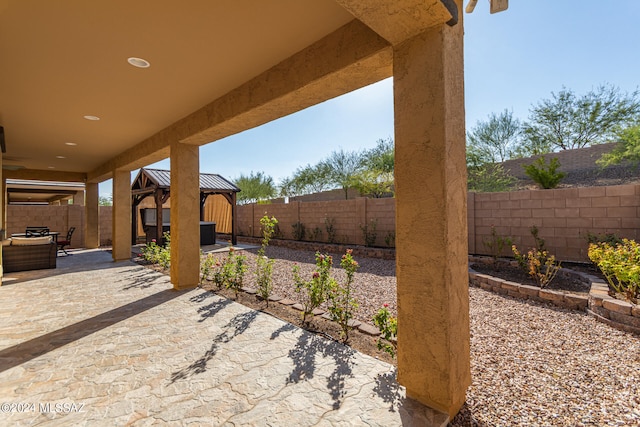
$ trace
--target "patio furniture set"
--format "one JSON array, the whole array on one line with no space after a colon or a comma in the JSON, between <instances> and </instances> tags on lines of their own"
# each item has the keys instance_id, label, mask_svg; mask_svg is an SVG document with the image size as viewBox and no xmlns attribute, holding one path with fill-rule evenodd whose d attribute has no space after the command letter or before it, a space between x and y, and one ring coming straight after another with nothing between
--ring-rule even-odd
<instances>
[{"instance_id":1,"label":"patio furniture set","mask_svg":"<svg viewBox=\"0 0 640 427\"><path fill-rule=\"evenodd\" d=\"M21 233L12 234L10 239L2 240L2 266L5 273L31 270L56 268L56 261L59 250L66 255L68 254L65 248L71 244L71 239L76 227L71 227L66 234L63 239L59 239L60 232L50 231L48 227L41 226L39 227L26 227L25 232Z\"/></svg>"}]
</instances>

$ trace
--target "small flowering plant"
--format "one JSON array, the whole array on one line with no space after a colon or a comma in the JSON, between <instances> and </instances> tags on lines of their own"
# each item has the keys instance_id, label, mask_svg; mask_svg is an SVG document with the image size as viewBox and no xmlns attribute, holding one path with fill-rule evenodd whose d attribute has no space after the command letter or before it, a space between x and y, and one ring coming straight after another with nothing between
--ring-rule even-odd
<instances>
[{"instance_id":1,"label":"small flowering plant","mask_svg":"<svg viewBox=\"0 0 640 427\"><path fill-rule=\"evenodd\" d=\"M313 272L310 280L303 280L300 274L300 268L296 263L293 268L295 291L303 294L302 306L303 306L302 320L303 324L307 323L307 315L313 315L311 312L325 302L327 293L330 289L334 287L335 280L331 276L331 269L333 262L331 255L316 252L315 258L316 262L316 271Z\"/></svg>"},{"instance_id":2,"label":"small flowering plant","mask_svg":"<svg viewBox=\"0 0 640 427\"><path fill-rule=\"evenodd\" d=\"M386 302L381 309L377 313L374 317L373 320L374 325L380 329L381 335L377 342L378 349L387 352L393 359L397 351L397 343L396 339L397 335L397 318L392 317L388 309L389 306Z\"/></svg>"},{"instance_id":3,"label":"small flowering plant","mask_svg":"<svg viewBox=\"0 0 640 427\"><path fill-rule=\"evenodd\" d=\"M524 271L537 282L541 289L545 288L555 277L561 267L560 262L556 261L556 257L545 250L531 249L525 254L520 253L516 246L513 244L512 249L515 258Z\"/></svg>"},{"instance_id":4,"label":"small flowering plant","mask_svg":"<svg viewBox=\"0 0 640 427\"><path fill-rule=\"evenodd\" d=\"M233 290L236 296L236 301L238 298L238 294L244 282L244 275L247 271L247 264L246 266L247 257L243 255L236 255L235 250L232 245L229 248L229 254L225 262L222 266L222 273L225 280L225 286L229 289Z\"/></svg>"},{"instance_id":5,"label":"small flowering plant","mask_svg":"<svg viewBox=\"0 0 640 427\"><path fill-rule=\"evenodd\" d=\"M144 259L149 262L153 264L158 264L164 268L169 268L171 256L170 251L170 236L168 232L163 233L165 243L164 247L157 244L156 239L152 239L151 243L147 243L141 250L141 253Z\"/></svg>"},{"instance_id":6,"label":"small flowering plant","mask_svg":"<svg viewBox=\"0 0 640 427\"><path fill-rule=\"evenodd\" d=\"M268 308L269 298L273 286L272 279L273 266L276 261L269 259L266 255L266 248L274 233L275 228L278 223L277 219L273 215L270 219L266 214L261 218L260 222L262 229L263 238L261 247L258 253L256 269L256 276L257 292L259 296L265 300Z\"/></svg>"},{"instance_id":7,"label":"small flowering plant","mask_svg":"<svg viewBox=\"0 0 640 427\"><path fill-rule=\"evenodd\" d=\"M347 278L346 282L342 285L334 281L329 294L329 304L328 309L331 319L337 322L341 328L341 334L345 343L348 342L349 337L348 333L350 329L349 322L353 317L358 307L357 301L352 297L352 286L356 270L359 268L359 263L352 258L352 249L348 249L342 257L340 264L345 271Z\"/></svg>"}]
</instances>

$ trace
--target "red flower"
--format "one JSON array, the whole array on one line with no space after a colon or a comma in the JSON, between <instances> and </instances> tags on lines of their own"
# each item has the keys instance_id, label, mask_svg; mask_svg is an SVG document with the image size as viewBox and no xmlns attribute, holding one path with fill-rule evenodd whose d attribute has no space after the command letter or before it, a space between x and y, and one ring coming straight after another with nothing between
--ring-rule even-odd
<instances>
[{"instance_id":1,"label":"red flower","mask_svg":"<svg viewBox=\"0 0 640 427\"><path fill-rule=\"evenodd\" d=\"M156 239L152 239L152 243L156 243Z\"/></svg>"},{"instance_id":2,"label":"red flower","mask_svg":"<svg viewBox=\"0 0 640 427\"><path fill-rule=\"evenodd\" d=\"M347 254L351 255L353 252L353 250L351 249L347 249L346 252Z\"/></svg>"},{"instance_id":3,"label":"red flower","mask_svg":"<svg viewBox=\"0 0 640 427\"><path fill-rule=\"evenodd\" d=\"M384 303L383 306L384 308L388 308L389 306L389 304L388 303Z\"/></svg>"},{"instance_id":4,"label":"red flower","mask_svg":"<svg viewBox=\"0 0 640 427\"><path fill-rule=\"evenodd\" d=\"M314 272L312 276L315 279L319 278L320 276L318 272Z\"/></svg>"}]
</instances>

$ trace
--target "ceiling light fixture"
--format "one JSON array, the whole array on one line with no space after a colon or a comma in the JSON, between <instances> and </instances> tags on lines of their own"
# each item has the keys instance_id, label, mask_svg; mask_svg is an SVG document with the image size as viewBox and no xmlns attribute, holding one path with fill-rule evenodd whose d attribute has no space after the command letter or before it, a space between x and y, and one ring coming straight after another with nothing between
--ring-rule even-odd
<instances>
[{"instance_id":1,"label":"ceiling light fixture","mask_svg":"<svg viewBox=\"0 0 640 427\"><path fill-rule=\"evenodd\" d=\"M129 64L138 68L149 68L151 64L147 61L141 58L133 57L131 57L126 60Z\"/></svg>"},{"instance_id":2,"label":"ceiling light fixture","mask_svg":"<svg viewBox=\"0 0 640 427\"><path fill-rule=\"evenodd\" d=\"M65 142L65 145L70 146L77 146L77 143L71 142Z\"/></svg>"},{"instance_id":3,"label":"ceiling light fixture","mask_svg":"<svg viewBox=\"0 0 640 427\"><path fill-rule=\"evenodd\" d=\"M66 157L61 155L57 155L56 158L59 159L65 159Z\"/></svg>"},{"instance_id":4,"label":"ceiling light fixture","mask_svg":"<svg viewBox=\"0 0 640 427\"><path fill-rule=\"evenodd\" d=\"M55 169L55 167L53 166L48 166L48 169Z\"/></svg>"},{"instance_id":5,"label":"ceiling light fixture","mask_svg":"<svg viewBox=\"0 0 640 427\"><path fill-rule=\"evenodd\" d=\"M100 120L100 118L96 116L90 115L85 115L84 118L91 121L96 121Z\"/></svg>"}]
</instances>

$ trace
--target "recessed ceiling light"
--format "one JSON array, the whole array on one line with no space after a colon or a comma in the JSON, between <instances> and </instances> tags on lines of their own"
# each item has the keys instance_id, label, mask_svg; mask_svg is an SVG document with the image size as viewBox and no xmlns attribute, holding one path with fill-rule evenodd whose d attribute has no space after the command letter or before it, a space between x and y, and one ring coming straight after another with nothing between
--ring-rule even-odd
<instances>
[{"instance_id":1,"label":"recessed ceiling light","mask_svg":"<svg viewBox=\"0 0 640 427\"><path fill-rule=\"evenodd\" d=\"M77 146L77 143L71 142L65 142L65 145L70 146Z\"/></svg>"},{"instance_id":2,"label":"recessed ceiling light","mask_svg":"<svg viewBox=\"0 0 640 427\"><path fill-rule=\"evenodd\" d=\"M96 116L90 115L86 115L82 117L86 118L85 119L93 121L97 121L101 119L100 118Z\"/></svg>"},{"instance_id":3,"label":"recessed ceiling light","mask_svg":"<svg viewBox=\"0 0 640 427\"><path fill-rule=\"evenodd\" d=\"M56 158L61 159L65 159L66 157L61 155L57 155L59 156L56 156Z\"/></svg>"},{"instance_id":4,"label":"recessed ceiling light","mask_svg":"<svg viewBox=\"0 0 640 427\"><path fill-rule=\"evenodd\" d=\"M48 169L53 169L56 167L52 166L48 166Z\"/></svg>"},{"instance_id":5,"label":"recessed ceiling light","mask_svg":"<svg viewBox=\"0 0 640 427\"><path fill-rule=\"evenodd\" d=\"M141 68L146 68L150 67L150 63L147 61L141 58L133 57L131 57L127 59L128 63L136 67Z\"/></svg>"}]
</instances>

